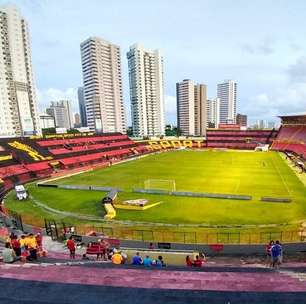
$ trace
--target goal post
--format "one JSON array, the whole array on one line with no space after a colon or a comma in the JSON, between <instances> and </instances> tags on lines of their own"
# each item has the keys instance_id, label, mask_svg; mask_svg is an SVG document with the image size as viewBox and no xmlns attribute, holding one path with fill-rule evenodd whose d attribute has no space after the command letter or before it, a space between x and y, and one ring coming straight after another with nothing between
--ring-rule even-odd
<instances>
[{"instance_id":1,"label":"goal post","mask_svg":"<svg viewBox=\"0 0 306 304\"><path fill-rule=\"evenodd\" d=\"M151 190L159 190L172 191L176 191L176 185L175 180L171 180L153 179L149 179L144 181L144 189Z\"/></svg>"}]
</instances>

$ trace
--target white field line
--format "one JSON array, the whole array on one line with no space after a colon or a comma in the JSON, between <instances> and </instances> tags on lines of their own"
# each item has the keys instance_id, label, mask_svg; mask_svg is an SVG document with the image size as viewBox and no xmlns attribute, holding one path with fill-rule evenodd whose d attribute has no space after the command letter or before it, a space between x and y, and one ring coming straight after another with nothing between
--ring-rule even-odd
<instances>
[{"instance_id":1,"label":"white field line","mask_svg":"<svg viewBox=\"0 0 306 304\"><path fill-rule=\"evenodd\" d=\"M91 168L89 169L80 171L68 174L62 176L56 177L49 179L38 182L38 184L45 184L45 183L61 179L77 175L87 172L94 170Z\"/></svg>"},{"instance_id":2,"label":"white field line","mask_svg":"<svg viewBox=\"0 0 306 304\"><path fill-rule=\"evenodd\" d=\"M291 191L290 191L288 186L285 180L280 172L278 168L275 164L274 160L270 155L270 158L272 161L273 166L276 170L278 174L282 181L283 185L284 185L286 190L289 196L290 194L291 196Z\"/></svg>"}]
</instances>

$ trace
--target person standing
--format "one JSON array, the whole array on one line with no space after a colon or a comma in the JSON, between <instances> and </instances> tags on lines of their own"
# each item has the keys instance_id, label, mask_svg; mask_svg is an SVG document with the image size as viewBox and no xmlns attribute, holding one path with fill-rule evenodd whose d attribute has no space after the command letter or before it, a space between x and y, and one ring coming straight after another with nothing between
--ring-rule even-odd
<instances>
[{"instance_id":1,"label":"person standing","mask_svg":"<svg viewBox=\"0 0 306 304\"><path fill-rule=\"evenodd\" d=\"M274 268L278 268L281 263L282 255L282 248L278 240L274 244L271 249L272 263L272 267Z\"/></svg>"},{"instance_id":2,"label":"person standing","mask_svg":"<svg viewBox=\"0 0 306 304\"><path fill-rule=\"evenodd\" d=\"M70 236L68 240L66 245L70 252L70 259L75 259L75 251L76 249L74 240L72 236Z\"/></svg>"},{"instance_id":3,"label":"person standing","mask_svg":"<svg viewBox=\"0 0 306 304\"><path fill-rule=\"evenodd\" d=\"M202 267L203 262L202 261L198 255L197 254L195 261L194 259L193 266L196 267Z\"/></svg>"},{"instance_id":4,"label":"person standing","mask_svg":"<svg viewBox=\"0 0 306 304\"><path fill-rule=\"evenodd\" d=\"M30 255L30 259L33 260L37 260L37 248L38 248L37 244L36 239L32 233L30 233L27 239L26 243L28 247Z\"/></svg>"},{"instance_id":5,"label":"person standing","mask_svg":"<svg viewBox=\"0 0 306 304\"><path fill-rule=\"evenodd\" d=\"M267 262L267 266L270 267L272 266L272 262L271 251L274 244L274 242L272 239L266 246L265 250L266 252Z\"/></svg>"},{"instance_id":6,"label":"person standing","mask_svg":"<svg viewBox=\"0 0 306 304\"><path fill-rule=\"evenodd\" d=\"M193 266L193 263L189 255L187 255L186 258L186 266L190 267Z\"/></svg>"}]
</instances>

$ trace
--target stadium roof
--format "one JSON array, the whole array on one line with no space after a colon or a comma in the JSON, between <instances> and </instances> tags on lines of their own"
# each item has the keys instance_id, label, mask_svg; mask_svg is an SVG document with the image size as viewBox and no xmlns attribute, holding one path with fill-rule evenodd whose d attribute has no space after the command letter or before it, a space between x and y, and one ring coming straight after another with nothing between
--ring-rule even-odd
<instances>
[{"instance_id":1,"label":"stadium roof","mask_svg":"<svg viewBox=\"0 0 306 304\"><path fill-rule=\"evenodd\" d=\"M282 117L299 117L306 116L306 112L301 112L299 113L293 113L289 114L279 115L277 116L281 118Z\"/></svg>"}]
</instances>

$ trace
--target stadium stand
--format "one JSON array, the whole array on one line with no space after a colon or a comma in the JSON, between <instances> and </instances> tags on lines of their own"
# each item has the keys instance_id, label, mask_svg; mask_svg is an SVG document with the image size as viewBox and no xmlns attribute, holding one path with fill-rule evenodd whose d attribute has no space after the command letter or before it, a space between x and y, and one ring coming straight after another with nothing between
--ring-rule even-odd
<instances>
[{"instance_id":1,"label":"stadium stand","mask_svg":"<svg viewBox=\"0 0 306 304\"><path fill-rule=\"evenodd\" d=\"M226 129L207 129L207 148L219 148L242 149L254 149L260 145L268 145L272 144L272 143L275 138L277 134L277 130L248 130Z\"/></svg>"},{"instance_id":2,"label":"stadium stand","mask_svg":"<svg viewBox=\"0 0 306 304\"><path fill-rule=\"evenodd\" d=\"M139 144L130 139L125 135L118 133L107 133L101 134L83 133L81 134L69 134L48 136L45 138L40 137L36 138L7 138L1 139L0 146L0 176L3 182L3 187L0 189L2 194L18 183L22 183L49 176L54 170L69 169L98 164L108 164L129 157L136 155L150 152L144 144Z\"/></svg>"},{"instance_id":3,"label":"stadium stand","mask_svg":"<svg viewBox=\"0 0 306 304\"><path fill-rule=\"evenodd\" d=\"M282 119L282 124L277 137L274 141L272 147L273 150L284 151L289 151L295 153L300 156L306 159L306 113L304 114L278 116Z\"/></svg>"}]
</instances>

